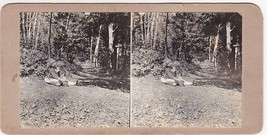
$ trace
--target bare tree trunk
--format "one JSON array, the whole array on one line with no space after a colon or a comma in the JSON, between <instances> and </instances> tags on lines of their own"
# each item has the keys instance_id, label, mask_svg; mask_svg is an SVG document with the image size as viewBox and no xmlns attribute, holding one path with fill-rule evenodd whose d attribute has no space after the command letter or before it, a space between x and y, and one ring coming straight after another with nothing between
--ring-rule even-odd
<instances>
[{"instance_id":1,"label":"bare tree trunk","mask_svg":"<svg viewBox=\"0 0 267 135\"><path fill-rule=\"evenodd\" d=\"M32 34L33 32L32 33L33 29L32 31L33 27L32 24L33 20L32 22L33 18L36 18L34 17L35 15L34 11L33 13L30 13L29 24L28 38L30 42L31 41L32 41ZM32 46L32 42L31 42L31 44Z\"/></svg>"},{"instance_id":2,"label":"bare tree trunk","mask_svg":"<svg viewBox=\"0 0 267 135\"><path fill-rule=\"evenodd\" d=\"M41 20L40 19L40 15L36 16L38 17L38 21L36 33L35 44L34 42L35 46L35 50L36 49L38 48L38 44L39 36L40 26Z\"/></svg>"},{"instance_id":3,"label":"bare tree trunk","mask_svg":"<svg viewBox=\"0 0 267 135\"><path fill-rule=\"evenodd\" d=\"M144 13L140 13L140 22L141 32L141 36L143 44L145 44L145 39L144 26L144 20L143 19Z\"/></svg>"},{"instance_id":4,"label":"bare tree trunk","mask_svg":"<svg viewBox=\"0 0 267 135\"><path fill-rule=\"evenodd\" d=\"M168 43L167 39L168 33L168 12L166 12L166 26L165 31L166 29L165 34L166 34L165 37L165 52L164 55L165 53L165 58L167 58L167 49Z\"/></svg>"},{"instance_id":5,"label":"bare tree trunk","mask_svg":"<svg viewBox=\"0 0 267 135\"><path fill-rule=\"evenodd\" d=\"M35 12L34 21L33 27L32 32L33 30L32 35L33 39L33 43L35 50L37 48L36 45L36 35L38 34L37 31L38 23L39 17L38 19L39 15L37 12Z\"/></svg>"},{"instance_id":6,"label":"bare tree trunk","mask_svg":"<svg viewBox=\"0 0 267 135\"><path fill-rule=\"evenodd\" d=\"M230 53L232 51L231 44L231 42L232 38L231 33L234 28L235 27L231 28L231 23L229 22L227 22L226 27L226 37L227 49Z\"/></svg>"},{"instance_id":7,"label":"bare tree trunk","mask_svg":"<svg viewBox=\"0 0 267 135\"><path fill-rule=\"evenodd\" d=\"M51 12L50 15L50 19L49 23L50 21L49 26L49 35L48 39L49 45L48 52L49 60L51 57L51 45L52 47L51 42L51 29L52 25L51 27L52 23L53 12Z\"/></svg>"},{"instance_id":8,"label":"bare tree trunk","mask_svg":"<svg viewBox=\"0 0 267 135\"><path fill-rule=\"evenodd\" d=\"M118 59L119 61L119 56L120 48L118 47L116 47L116 58L115 65L116 65L114 70L116 71L119 70L119 64Z\"/></svg>"},{"instance_id":9,"label":"bare tree trunk","mask_svg":"<svg viewBox=\"0 0 267 135\"><path fill-rule=\"evenodd\" d=\"M157 48L156 47L157 35L158 29L157 31L158 27L158 23L159 13L154 13L156 14L155 17L155 29L153 39L153 49Z\"/></svg>"},{"instance_id":10,"label":"bare tree trunk","mask_svg":"<svg viewBox=\"0 0 267 135\"><path fill-rule=\"evenodd\" d=\"M93 35L91 35L90 42L90 62L93 63Z\"/></svg>"},{"instance_id":11,"label":"bare tree trunk","mask_svg":"<svg viewBox=\"0 0 267 135\"><path fill-rule=\"evenodd\" d=\"M35 33L36 35L35 31L36 33L36 28L38 16L38 13L36 11L34 14L34 20L33 24L32 28L33 26L32 30L33 32L32 33L32 37L35 38Z\"/></svg>"},{"instance_id":12,"label":"bare tree trunk","mask_svg":"<svg viewBox=\"0 0 267 135\"><path fill-rule=\"evenodd\" d=\"M151 29L152 22L151 21L151 14L153 13L148 13L146 14L147 16L147 23L146 36L146 42L149 46L150 45L150 41Z\"/></svg>"},{"instance_id":13,"label":"bare tree trunk","mask_svg":"<svg viewBox=\"0 0 267 135\"><path fill-rule=\"evenodd\" d=\"M212 36L210 36L209 39L209 60L211 63L211 52L212 40Z\"/></svg>"},{"instance_id":14,"label":"bare tree trunk","mask_svg":"<svg viewBox=\"0 0 267 135\"><path fill-rule=\"evenodd\" d=\"M68 13L67 19L65 27L65 29L67 32L68 34L68 28L70 17L70 13Z\"/></svg>"},{"instance_id":15,"label":"bare tree trunk","mask_svg":"<svg viewBox=\"0 0 267 135\"><path fill-rule=\"evenodd\" d=\"M227 22L226 27L226 42L228 53L227 51L228 57L228 62L227 62L229 69L230 67L230 58L231 60L230 55L232 51L231 45L232 43L231 42L232 38L231 33L234 28L235 27L231 28L231 23L229 22Z\"/></svg>"},{"instance_id":16,"label":"bare tree trunk","mask_svg":"<svg viewBox=\"0 0 267 135\"><path fill-rule=\"evenodd\" d=\"M114 36L115 34L114 33L117 28L114 29L114 23L110 23L108 27L109 39L109 49L111 52L112 54L114 51L113 44L114 40Z\"/></svg>"},{"instance_id":17,"label":"bare tree trunk","mask_svg":"<svg viewBox=\"0 0 267 135\"><path fill-rule=\"evenodd\" d=\"M28 44L28 13L24 13L25 15L25 21L24 19L25 27L25 42L27 46Z\"/></svg>"},{"instance_id":18,"label":"bare tree trunk","mask_svg":"<svg viewBox=\"0 0 267 135\"><path fill-rule=\"evenodd\" d=\"M96 66L97 66L97 62L98 52L100 44L101 32L101 30L103 26L101 25L100 24L99 29L97 40L95 50L93 63L94 61L95 65Z\"/></svg>"},{"instance_id":19,"label":"bare tree trunk","mask_svg":"<svg viewBox=\"0 0 267 135\"><path fill-rule=\"evenodd\" d=\"M26 42L27 38L26 40L26 36L25 32L26 34L25 23L25 17L24 13L21 13L22 25L22 30L21 34L22 32L22 36L25 44Z\"/></svg>"},{"instance_id":20,"label":"bare tree trunk","mask_svg":"<svg viewBox=\"0 0 267 135\"><path fill-rule=\"evenodd\" d=\"M219 37L219 33L221 28L221 24L219 24L217 34L215 37L215 42L213 54L213 58L214 66L217 67L217 59L218 47Z\"/></svg>"},{"instance_id":21,"label":"bare tree trunk","mask_svg":"<svg viewBox=\"0 0 267 135\"><path fill-rule=\"evenodd\" d=\"M155 23L155 19L156 13L152 13L152 14L151 18L152 16L152 21L150 33L151 37L150 35L151 39L150 38L151 43L151 48L153 48L153 43L154 45L153 40L154 42L154 36L155 28L154 27Z\"/></svg>"},{"instance_id":22,"label":"bare tree trunk","mask_svg":"<svg viewBox=\"0 0 267 135\"><path fill-rule=\"evenodd\" d=\"M112 67L113 71L116 71L117 69L117 57L119 49L118 47L114 47L114 38L115 34L114 33L117 28L117 26L114 30L114 23L110 23L108 27L109 41L109 49L111 53L111 61L110 66ZM115 48L116 50L113 49Z\"/></svg>"},{"instance_id":23,"label":"bare tree trunk","mask_svg":"<svg viewBox=\"0 0 267 135\"><path fill-rule=\"evenodd\" d=\"M235 49L235 55L234 68L235 72L237 69L237 61L239 50L239 46L236 46Z\"/></svg>"},{"instance_id":24,"label":"bare tree trunk","mask_svg":"<svg viewBox=\"0 0 267 135\"><path fill-rule=\"evenodd\" d=\"M217 35L215 37L215 42L213 54L213 58L214 66L217 67L217 57L218 45L219 37L219 33L217 33Z\"/></svg>"},{"instance_id":25,"label":"bare tree trunk","mask_svg":"<svg viewBox=\"0 0 267 135\"><path fill-rule=\"evenodd\" d=\"M146 40L147 36L146 38L147 34L147 28L146 24L147 20L147 13L145 13L144 16L144 30L145 34L144 32L144 37L145 45L147 43Z\"/></svg>"}]
</instances>

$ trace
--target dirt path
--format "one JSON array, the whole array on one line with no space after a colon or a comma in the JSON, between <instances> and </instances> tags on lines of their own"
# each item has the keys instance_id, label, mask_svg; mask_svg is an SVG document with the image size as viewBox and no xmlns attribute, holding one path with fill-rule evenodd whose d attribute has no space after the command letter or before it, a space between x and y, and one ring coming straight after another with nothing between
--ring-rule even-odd
<instances>
[{"instance_id":1,"label":"dirt path","mask_svg":"<svg viewBox=\"0 0 267 135\"><path fill-rule=\"evenodd\" d=\"M176 87L163 84L159 80L152 76L146 76L142 77L133 77L132 82L133 106L133 123L134 127L241 127L242 119L242 94L239 89L233 88L229 88L227 89L218 87L219 85L215 86L209 84L198 86ZM214 78L215 76L211 74L214 72L208 63L201 63L202 72L198 72L202 76L190 76L195 79L208 78ZM226 86L225 84L222 85Z\"/></svg>"},{"instance_id":2,"label":"dirt path","mask_svg":"<svg viewBox=\"0 0 267 135\"><path fill-rule=\"evenodd\" d=\"M119 90L111 90L102 88L95 86L83 86L61 87L46 84L43 80L39 80L38 78L34 77L26 77L21 79L21 104L22 110L21 115L22 119L21 126L24 127L129 127L129 93L124 93Z\"/></svg>"}]
</instances>

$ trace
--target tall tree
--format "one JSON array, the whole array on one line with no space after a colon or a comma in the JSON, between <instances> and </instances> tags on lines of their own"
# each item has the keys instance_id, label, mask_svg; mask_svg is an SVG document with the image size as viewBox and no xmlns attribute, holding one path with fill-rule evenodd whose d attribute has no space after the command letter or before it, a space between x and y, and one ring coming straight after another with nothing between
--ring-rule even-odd
<instances>
[{"instance_id":1,"label":"tall tree","mask_svg":"<svg viewBox=\"0 0 267 135\"><path fill-rule=\"evenodd\" d=\"M93 28L91 31L90 44L90 54L89 59L90 57L90 62L93 63Z\"/></svg>"},{"instance_id":2,"label":"tall tree","mask_svg":"<svg viewBox=\"0 0 267 135\"><path fill-rule=\"evenodd\" d=\"M35 41L34 45L35 43L35 49L39 48L38 47L38 43L39 37L40 33L39 35L41 22L40 17L42 15L38 14L37 19L38 17L37 21L38 21L37 25L36 34L35 33L36 36Z\"/></svg>"},{"instance_id":3,"label":"tall tree","mask_svg":"<svg viewBox=\"0 0 267 135\"><path fill-rule=\"evenodd\" d=\"M49 28L49 32L48 36L49 34L48 41L49 46L48 49L48 56L50 60L51 57L51 45L52 47L51 42L51 34L52 22L53 12L51 12L50 15Z\"/></svg>"},{"instance_id":4,"label":"tall tree","mask_svg":"<svg viewBox=\"0 0 267 135\"><path fill-rule=\"evenodd\" d=\"M154 50L156 47L157 35L158 29L158 25L159 13L155 13L154 19L155 23L155 26L153 38L153 46L152 44Z\"/></svg>"},{"instance_id":5,"label":"tall tree","mask_svg":"<svg viewBox=\"0 0 267 135\"><path fill-rule=\"evenodd\" d=\"M145 29L144 25L145 27L144 20L144 13L139 13L140 17L140 24L141 32L141 36L143 44L144 46L145 42L145 30L143 29Z\"/></svg>"},{"instance_id":6,"label":"tall tree","mask_svg":"<svg viewBox=\"0 0 267 135\"><path fill-rule=\"evenodd\" d=\"M166 29L165 34L165 52L164 55L166 59L167 57L168 43L168 42L167 38L168 40L168 17L169 13L167 11L166 13L166 26L165 31Z\"/></svg>"},{"instance_id":7,"label":"tall tree","mask_svg":"<svg viewBox=\"0 0 267 135\"><path fill-rule=\"evenodd\" d=\"M214 65L216 68L218 63L217 62L218 49L219 45L220 31L222 28L222 24L218 24L220 25L216 26L217 28L217 33L215 37L215 41L213 55L213 59Z\"/></svg>"},{"instance_id":8,"label":"tall tree","mask_svg":"<svg viewBox=\"0 0 267 135\"><path fill-rule=\"evenodd\" d=\"M98 34L96 45L95 49L94 58L94 62L97 67L98 63L97 65L97 59L99 50L100 42L101 34L101 30L103 26L104 25L100 24Z\"/></svg>"}]
</instances>

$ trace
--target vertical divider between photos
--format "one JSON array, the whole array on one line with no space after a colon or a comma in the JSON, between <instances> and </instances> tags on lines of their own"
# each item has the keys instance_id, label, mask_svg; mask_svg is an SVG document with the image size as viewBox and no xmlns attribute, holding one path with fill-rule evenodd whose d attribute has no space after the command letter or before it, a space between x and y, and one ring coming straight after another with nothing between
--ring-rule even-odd
<instances>
[{"instance_id":1,"label":"vertical divider between photos","mask_svg":"<svg viewBox=\"0 0 267 135\"><path fill-rule=\"evenodd\" d=\"M132 67L131 69L132 63L132 50L133 34L133 13L135 12L130 12L130 96L129 100L130 100L129 116L130 114L129 119L129 127L132 127L132 121L133 123L132 118Z\"/></svg>"}]
</instances>

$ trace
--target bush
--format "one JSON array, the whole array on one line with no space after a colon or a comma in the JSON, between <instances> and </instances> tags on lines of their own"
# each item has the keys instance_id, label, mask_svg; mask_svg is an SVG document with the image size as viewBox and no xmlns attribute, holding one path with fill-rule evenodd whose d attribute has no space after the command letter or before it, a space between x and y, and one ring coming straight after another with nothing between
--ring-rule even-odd
<instances>
[{"instance_id":1,"label":"bush","mask_svg":"<svg viewBox=\"0 0 267 135\"><path fill-rule=\"evenodd\" d=\"M39 50L34 50L23 48L20 51L21 55L20 56L20 76L23 77L30 75L35 74L38 76L44 76L46 72L46 61L47 57L44 53Z\"/></svg>"},{"instance_id":2,"label":"bush","mask_svg":"<svg viewBox=\"0 0 267 135\"><path fill-rule=\"evenodd\" d=\"M161 75L162 68L161 66L163 58L158 51L150 49L144 49L142 48L137 51L137 50L132 53L132 74L135 76L142 76L146 75L151 74L155 76Z\"/></svg>"}]
</instances>

